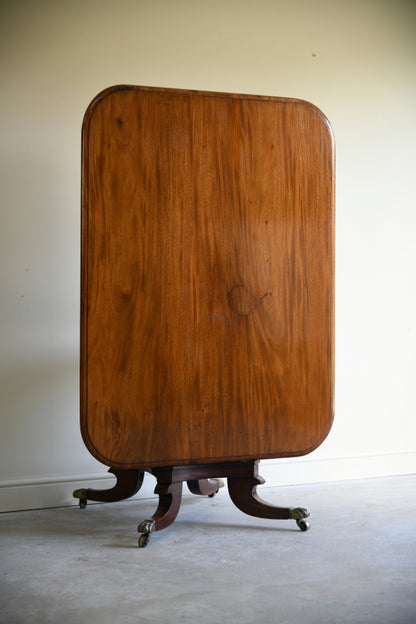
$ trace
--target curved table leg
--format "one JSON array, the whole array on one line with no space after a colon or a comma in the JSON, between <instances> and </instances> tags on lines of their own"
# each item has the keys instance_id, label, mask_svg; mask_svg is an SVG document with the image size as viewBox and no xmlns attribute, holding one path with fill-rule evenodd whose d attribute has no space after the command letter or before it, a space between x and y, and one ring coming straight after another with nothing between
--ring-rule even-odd
<instances>
[{"instance_id":1,"label":"curved table leg","mask_svg":"<svg viewBox=\"0 0 416 624\"><path fill-rule=\"evenodd\" d=\"M212 497L218 492L220 488L224 486L223 480L219 479L200 479L198 480L191 480L187 481L188 487L192 494L198 495L202 495Z\"/></svg>"},{"instance_id":2,"label":"curved table leg","mask_svg":"<svg viewBox=\"0 0 416 624\"><path fill-rule=\"evenodd\" d=\"M87 489L78 489L73 492L73 496L79 499L79 504L81 508L85 507L88 500L104 502L114 502L123 500L132 496L138 492L143 482L144 475L144 471L133 469L124 470L120 469L110 468L108 471L116 476L116 484L111 488L104 490L96 490L91 488Z\"/></svg>"},{"instance_id":3,"label":"curved table leg","mask_svg":"<svg viewBox=\"0 0 416 624\"><path fill-rule=\"evenodd\" d=\"M264 480L257 472L257 464L254 464L252 474L245 476L228 477L228 488L230 496L233 502L240 510L249 515L262 518L275 519L295 519L299 527L303 532L309 528L309 524L303 520L309 516L309 512L303 508L296 508L278 507L270 504L260 498L256 492L257 486L263 484Z\"/></svg>"},{"instance_id":4,"label":"curved table leg","mask_svg":"<svg viewBox=\"0 0 416 624\"><path fill-rule=\"evenodd\" d=\"M137 528L138 532L142 534L139 539L139 547L145 547L149 541L151 532L162 530L173 523L178 513L180 507L182 492L182 482L178 481L173 483L156 483L155 493L159 495L159 502L158 507L151 519L142 521Z\"/></svg>"}]
</instances>

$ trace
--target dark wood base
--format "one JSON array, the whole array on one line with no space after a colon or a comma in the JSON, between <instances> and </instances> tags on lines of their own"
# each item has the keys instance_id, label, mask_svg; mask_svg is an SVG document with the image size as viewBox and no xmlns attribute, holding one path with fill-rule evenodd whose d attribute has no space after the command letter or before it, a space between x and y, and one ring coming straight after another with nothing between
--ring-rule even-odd
<instances>
[{"instance_id":1,"label":"dark wood base","mask_svg":"<svg viewBox=\"0 0 416 624\"><path fill-rule=\"evenodd\" d=\"M125 470L110 468L107 472L114 474L117 480L115 485L111 488L105 490L85 489L78 489L73 492L73 496L79 499L79 504L82 509L87 505L87 501L111 502L115 502L123 500L132 496L138 492L143 482L144 475L144 471L135 469Z\"/></svg>"},{"instance_id":2,"label":"dark wood base","mask_svg":"<svg viewBox=\"0 0 416 624\"><path fill-rule=\"evenodd\" d=\"M257 486L265 482L258 474L259 461L246 461L184 466L159 467L140 470L120 470L111 468L109 471L117 477L117 485L107 490L76 490L73 495L80 500L80 506L85 507L87 500L111 502L122 500L135 494L141 487L145 470L155 476L157 481L155 492L159 497L159 504L153 516L139 524L138 530L141 534L138 545L143 548L147 543L152 532L161 530L173 523L179 511L182 494L182 485L185 480L192 494L214 496L222 484L219 477L226 477L230 496L234 504L246 514L257 517L273 519L295 519L301 531L306 531L310 525L303 519L309 516L309 512L303 508L276 507L262 500L256 493Z\"/></svg>"}]
</instances>

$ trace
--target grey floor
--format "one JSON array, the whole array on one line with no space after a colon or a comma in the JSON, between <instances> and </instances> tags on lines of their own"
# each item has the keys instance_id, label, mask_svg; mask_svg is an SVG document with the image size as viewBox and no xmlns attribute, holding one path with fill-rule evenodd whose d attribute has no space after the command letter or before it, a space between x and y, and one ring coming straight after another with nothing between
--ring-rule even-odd
<instances>
[{"instance_id":1,"label":"grey floor","mask_svg":"<svg viewBox=\"0 0 416 624\"><path fill-rule=\"evenodd\" d=\"M299 532L294 521L273 521L250 518L233 507L224 488L214 499L185 496L178 518L170 528L153 535L146 549L138 549L136 528L139 521L151 515L155 508L155 500L135 500L114 504L90 505L84 510L73 507L5 514L0 516L2 536L1 573L2 604L0 618L2 624L30 623L91 624L169 623L307 624L414 624L416 620L416 550L415 545L416 475L275 488L261 488L262 497L272 503L293 506L307 506L311 512L311 529L305 533Z\"/></svg>"}]
</instances>

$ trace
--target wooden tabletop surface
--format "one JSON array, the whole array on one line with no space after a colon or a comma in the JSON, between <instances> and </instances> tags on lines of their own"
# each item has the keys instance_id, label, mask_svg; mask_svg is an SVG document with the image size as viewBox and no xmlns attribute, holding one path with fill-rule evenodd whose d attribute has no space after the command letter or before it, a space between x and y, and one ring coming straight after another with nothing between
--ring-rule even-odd
<instances>
[{"instance_id":1,"label":"wooden tabletop surface","mask_svg":"<svg viewBox=\"0 0 416 624\"><path fill-rule=\"evenodd\" d=\"M99 94L87 110L83 127L81 374L81 423L85 444L97 459L110 466L125 468L279 457L305 454L318 446L329 432L333 416L334 147L331 127L323 114L309 103L300 100L117 85Z\"/></svg>"}]
</instances>

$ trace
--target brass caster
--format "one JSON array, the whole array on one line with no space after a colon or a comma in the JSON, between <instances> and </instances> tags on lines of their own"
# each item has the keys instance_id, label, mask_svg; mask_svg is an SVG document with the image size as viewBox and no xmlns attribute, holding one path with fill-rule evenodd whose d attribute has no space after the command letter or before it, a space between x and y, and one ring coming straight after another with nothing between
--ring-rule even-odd
<instances>
[{"instance_id":1,"label":"brass caster","mask_svg":"<svg viewBox=\"0 0 416 624\"><path fill-rule=\"evenodd\" d=\"M297 525L303 533L304 532L308 530L309 530L310 526L309 522L306 521L302 519L297 519L299 520L296 520Z\"/></svg>"},{"instance_id":2,"label":"brass caster","mask_svg":"<svg viewBox=\"0 0 416 624\"><path fill-rule=\"evenodd\" d=\"M304 532L310 528L310 524L303 519L309 517L310 514L308 510L304 508L293 508L289 510L289 519L295 519L298 527Z\"/></svg>"},{"instance_id":3,"label":"brass caster","mask_svg":"<svg viewBox=\"0 0 416 624\"><path fill-rule=\"evenodd\" d=\"M310 514L308 510L304 508L293 508L289 509L289 518L292 519L299 520L304 518L309 517Z\"/></svg>"},{"instance_id":4,"label":"brass caster","mask_svg":"<svg viewBox=\"0 0 416 624\"><path fill-rule=\"evenodd\" d=\"M146 547L150 538L150 534L146 533L144 533L139 537L138 544L139 548L143 548Z\"/></svg>"},{"instance_id":5,"label":"brass caster","mask_svg":"<svg viewBox=\"0 0 416 624\"><path fill-rule=\"evenodd\" d=\"M155 521L150 519L151 520L145 520L139 524L138 528L138 532L143 534L139 537L138 544L140 548L145 548L150 538L150 534L155 530Z\"/></svg>"},{"instance_id":6,"label":"brass caster","mask_svg":"<svg viewBox=\"0 0 416 624\"><path fill-rule=\"evenodd\" d=\"M151 533L155 530L155 521L151 519L149 520L145 520L140 523L137 530L140 533L150 534Z\"/></svg>"},{"instance_id":7,"label":"brass caster","mask_svg":"<svg viewBox=\"0 0 416 624\"><path fill-rule=\"evenodd\" d=\"M87 490L85 489L78 489L73 492L73 497L79 499L79 506L82 510L86 507L87 503Z\"/></svg>"},{"instance_id":8,"label":"brass caster","mask_svg":"<svg viewBox=\"0 0 416 624\"><path fill-rule=\"evenodd\" d=\"M219 479L217 479L218 481L218 489L213 493L208 495L209 498L213 498L218 493L219 489L223 488L224 486L225 485L223 480Z\"/></svg>"}]
</instances>

